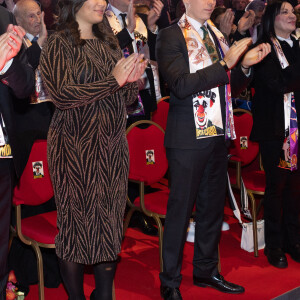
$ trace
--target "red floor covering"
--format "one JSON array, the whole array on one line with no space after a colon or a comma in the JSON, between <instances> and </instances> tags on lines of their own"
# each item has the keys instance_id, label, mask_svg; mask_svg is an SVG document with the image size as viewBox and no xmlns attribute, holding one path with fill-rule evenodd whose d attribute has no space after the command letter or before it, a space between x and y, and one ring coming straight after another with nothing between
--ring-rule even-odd
<instances>
[{"instance_id":1,"label":"red floor covering","mask_svg":"<svg viewBox=\"0 0 300 300\"><path fill-rule=\"evenodd\" d=\"M255 258L253 254L245 251L240 248L240 241L241 229L236 220L232 218L231 213L229 209L225 209L225 219L230 225L230 230L222 233L220 245L220 250L222 273L227 280L243 285L246 290L244 294L240 295L233 295L221 293L210 288L201 288L193 286L192 281L192 266L193 244L186 243L182 270L183 280L180 288L184 300L213 300L220 299L225 300L229 299L246 300L269 300L286 292L300 286L300 265L287 256L289 265L287 269L280 270L268 264L267 260L262 251L259 251L259 257ZM160 299L159 290L160 283L159 281L158 238L147 236L136 230L132 229L128 229L123 245L121 256L121 261L118 266L115 280L116 300L141 300ZM45 288L45 296L46 300L67 300L67 295L62 285L55 289L51 289ZM94 286L93 274L85 274L84 287L87 300ZM36 285L30 287L30 292L25 300L38 300L38 289Z\"/></svg>"}]
</instances>

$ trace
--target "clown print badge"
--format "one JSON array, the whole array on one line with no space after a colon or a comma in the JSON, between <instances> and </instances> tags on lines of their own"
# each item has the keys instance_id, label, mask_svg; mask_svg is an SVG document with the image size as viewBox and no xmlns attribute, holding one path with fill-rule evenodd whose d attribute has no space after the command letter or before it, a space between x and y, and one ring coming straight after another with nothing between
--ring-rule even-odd
<instances>
[{"instance_id":1,"label":"clown print badge","mask_svg":"<svg viewBox=\"0 0 300 300\"><path fill-rule=\"evenodd\" d=\"M43 161L39 161L35 162L32 162L33 170L33 175L34 179L41 178L45 177L44 176L43 163Z\"/></svg>"},{"instance_id":2,"label":"clown print badge","mask_svg":"<svg viewBox=\"0 0 300 300\"><path fill-rule=\"evenodd\" d=\"M146 152L146 163L147 165L151 165L155 164L155 161L154 150L148 150L144 151Z\"/></svg>"},{"instance_id":3,"label":"clown print badge","mask_svg":"<svg viewBox=\"0 0 300 300\"><path fill-rule=\"evenodd\" d=\"M217 93L218 93L217 89L218 88L206 91L202 91L193 96L193 109L196 131L196 138L198 139L210 137L220 135L224 135L222 120L221 110L219 98Z\"/></svg>"}]
</instances>

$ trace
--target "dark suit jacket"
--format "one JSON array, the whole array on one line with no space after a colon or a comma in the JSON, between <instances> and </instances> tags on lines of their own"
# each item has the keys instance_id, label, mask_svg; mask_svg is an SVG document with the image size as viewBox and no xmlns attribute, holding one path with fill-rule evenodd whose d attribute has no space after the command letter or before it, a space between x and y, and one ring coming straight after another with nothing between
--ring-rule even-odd
<instances>
[{"instance_id":1,"label":"dark suit jacket","mask_svg":"<svg viewBox=\"0 0 300 300\"><path fill-rule=\"evenodd\" d=\"M20 175L21 163L20 157L21 149L16 130L15 123L13 105L13 101L17 98L24 98L29 96L33 90L34 84L34 76L32 68L27 63L25 53L19 53L13 60L12 65L4 75L0 75L0 111L3 117L7 129L9 141L12 148L13 159L17 175ZM10 24L16 24L12 14L8 12L4 7L0 7L0 35L6 32L7 26Z\"/></svg>"},{"instance_id":2,"label":"dark suit jacket","mask_svg":"<svg viewBox=\"0 0 300 300\"><path fill-rule=\"evenodd\" d=\"M143 14L138 14L146 26L147 27L148 37L148 43L150 55L150 59L155 61L156 60L155 56L155 52L156 42L157 35L152 33L148 28L147 25L147 15ZM153 73L150 67L146 69L146 73L149 81L151 94L151 106L150 110L153 111L157 108L156 98L155 91L154 82L154 78ZM118 39L119 44L121 49L123 49L129 45L133 41L126 28L123 28L116 36Z\"/></svg>"},{"instance_id":3,"label":"dark suit jacket","mask_svg":"<svg viewBox=\"0 0 300 300\"><path fill-rule=\"evenodd\" d=\"M282 48L290 65L289 67L282 69L273 47L271 53L261 62L254 67L254 73L253 86L255 90L255 94L252 102L253 124L251 139L255 141L268 140L276 140L284 138L284 132L285 128L284 123L284 104L283 100L284 94L293 91L295 96L298 124L299 130L300 118L300 51L299 42L294 40L294 47L292 48L285 42L281 42Z\"/></svg>"},{"instance_id":4,"label":"dark suit jacket","mask_svg":"<svg viewBox=\"0 0 300 300\"><path fill-rule=\"evenodd\" d=\"M35 140L40 139L47 139L48 132L50 123L54 112L54 104L51 102L46 102L38 104L30 104L31 97L26 98L28 99L23 99L20 101L14 101L14 106L16 130L18 137L19 141L22 145L22 149L20 165L20 172L24 169L28 160L32 146ZM41 49L37 42L32 42L32 44L26 51L26 55L28 62L34 70L38 67L41 53Z\"/></svg>"},{"instance_id":5,"label":"dark suit jacket","mask_svg":"<svg viewBox=\"0 0 300 300\"><path fill-rule=\"evenodd\" d=\"M191 74L189 68L189 61L186 43L181 30L177 24L175 24L165 29L161 30L158 36L156 44L156 55L160 71L168 85L170 89L170 104L165 139L165 146L170 148L191 149L204 148L213 138L197 139L196 138L193 110L192 95L200 91L204 91L219 86L223 124L224 129L225 115L225 86L229 81L227 74L223 67L218 62L206 68L199 70L195 73ZM233 96L239 94L240 91L244 89L250 79L246 77L239 67L231 72L231 88Z\"/></svg>"}]
</instances>

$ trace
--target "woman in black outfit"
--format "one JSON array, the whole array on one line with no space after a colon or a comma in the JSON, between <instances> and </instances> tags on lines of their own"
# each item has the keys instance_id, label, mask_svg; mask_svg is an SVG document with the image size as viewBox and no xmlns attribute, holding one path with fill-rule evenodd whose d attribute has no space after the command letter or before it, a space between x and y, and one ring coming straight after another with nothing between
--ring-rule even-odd
<instances>
[{"instance_id":1,"label":"woman in black outfit","mask_svg":"<svg viewBox=\"0 0 300 300\"><path fill-rule=\"evenodd\" d=\"M258 43L267 42L271 44L273 50L262 62L254 66L254 81L255 95L253 101L253 127L251 136L252 140L259 142L263 165L266 175L266 185L264 203L265 235L266 246L265 253L270 264L279 268L286 268L288 265L285 253L289 253L295 261L300 262L299 216L300 206L300 165L297 161L297 153L299 158L299 146L297 150L297 140L300 118L300 55L299 42L290 34L296 29L296 17L292 6L289 2L277 1L267 6L262 22L262 32Z\"/></svg>"}]
</instances>

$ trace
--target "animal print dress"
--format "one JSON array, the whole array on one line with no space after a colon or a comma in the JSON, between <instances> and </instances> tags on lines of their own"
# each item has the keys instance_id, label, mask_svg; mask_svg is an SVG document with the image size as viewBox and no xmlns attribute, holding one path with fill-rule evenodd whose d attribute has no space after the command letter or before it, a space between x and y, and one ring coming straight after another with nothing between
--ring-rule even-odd
<instances>
[{"instance_id":1,"label":"animal print dress","mask_svg":"<svg viewBox=\"0 0 300 300\"><path fill-rule=\"evenodd\" d=\"M57 224L59 232L56 238L56 252L59 257L65 260L85 264L93 264L105 261L114 261L121 248L124 209L126 204L128 171L129 167L128 147L125 133L126 123L126 105L134 101L137 97L138 89L136 83L128 84L121 88L111 73L116 63L122 56L120 49L112 50L108 44L98 39L87 40L83 46L73 47L62 33L54 33L48 40L47 45L43 48L40 65L44 83L52 98L56 108L50 127L48 135L48 163L54 190L58 213Z\"/></svg>"}]
</instances>

